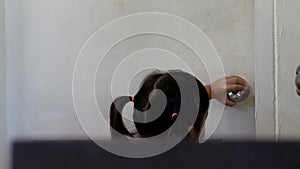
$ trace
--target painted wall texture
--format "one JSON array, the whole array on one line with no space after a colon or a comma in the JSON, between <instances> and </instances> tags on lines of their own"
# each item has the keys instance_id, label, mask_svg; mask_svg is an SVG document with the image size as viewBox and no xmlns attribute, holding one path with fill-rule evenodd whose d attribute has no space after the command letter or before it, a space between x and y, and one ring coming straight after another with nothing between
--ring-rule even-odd
<instances>
[{"instance_id":1,"label":"painted wall texture","mask_svg":"<svg viewBox=\"0 0 300 169\"><path fill-rule=\"evenodd\" d=\"M6 138L7 140L6 133L6 128L7 130L6 121L6 68L5 61L6 63L5 55L5 51L4 24L4 0L0 0L0 169L4 169L7 168L6 165Z\"/></svg>"},{"instance_id":2,"label":"painted wall texture","mask_svg":"<svg viewBox=\"0 0 300 169\"><path fill-rule=\"evenodd\" d=\"M300 123L299 125L300 117L300 97L296 93L295 82L294 84L295 78L296 69L300 62L299 50L300 38L300 1L296 0L277 0L277 14L277 38L278 52L277 56L278 64L278 88L277 92L278 98L278 136L279 140L290 139L300 139Z\"/></svg>"},{"instance_id":3,"label":"painted wall texture","mask_svg":"<svg viewBox=\"0 0 300 169\"><path fill-rule=\"evenodd\" d=\"M54 139L59 138L87 138L76 117L72 101L72 75L75 62L81 48L90 35L106 23L121 16L134 13L151 11L171 13L187 19L205 32L214 44L221 57L227 75L235 74L242 76L248 80L252 89L251 94L247 101L234 108L226 108L222 121L216 132L215 137L236 139L251 138L255 137L254 96L254 63L253 0L238 1L234 0L191 0L187 1L171 0L162 1L158 0L104 0L98 1L94 0L84 1L75 0L71 2L58 0L49 1L43 0L8 0L6 6L7 51L8 91L8 118L10 138ZM100 132L104 138L110 134L108 129ZM97 89L101 92L101 87Z\"/></svg>"}]
</instances>

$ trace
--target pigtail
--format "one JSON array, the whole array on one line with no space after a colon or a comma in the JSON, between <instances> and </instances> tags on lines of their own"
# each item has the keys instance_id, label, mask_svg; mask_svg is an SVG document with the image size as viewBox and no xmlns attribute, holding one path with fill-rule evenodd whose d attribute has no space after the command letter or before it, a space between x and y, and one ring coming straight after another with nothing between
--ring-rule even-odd
<instances>
[{"instance_id":1,"label":"pigtail","mask_svg":"<svg viewBox=\"0 0 300 169\"><path fill-rule=\"evenodd\" d=\"M122 119L122 111L126 104L130 102L131 101L133 101L132 97L128 96L123 96L116 98L112 104L111 103L110 112L110 124L111 128L115 130L115 131L112 131L112 137L116 131L123 135L133 136L131 135L133 134L129 132L125 126Z\"/></svg>"},{"instance_id":2,"label":"pigtail","mask_svg":"<svg viewBox=\"0 0 300 169\"><path fill-rule=\"evenodd\" d=\"M133 137L137 134L141 137L145 138L155 136L161 134L172 126L176 120L182 105L184 103L187 108L191 108L191 111L198 109L198 114L194 124L187 124L183 121L179 123L176 127L172 129L171 134L175 136L178 133L185 131L189 126L193 125L193 138L197 137L201 130L201 126L205 120L205 116L209 105L208 94L203 84L195 77L185 72L174 70L176 71L163 72L157 71L147 76L143 81L139 90L134 97L126 96L122 96L115 99L110 108L110 123L111 129L112 137L120 138L117 133L131 137ZM131 133L126 127L123 121L122 115L122 111L125 105L130 101L134 102L133 119L137 132L137 133ZM163 91L167 99L166 107L163 112L152 112L151 106L155 107L158 96L154 94L150 96L150 93L155 89L159 89ZM178 85L176 80L180 80L181 84L184 89L189 91L189 100L185 100L182 102L180 88ZM193 87L191 81L196 79L200 96L198 99L198 93L193 92ZM155 113L161 113L159 117L152 121L149 121ZM185 110L185 114L189 112L189 110ZM151 104L149 100L152 100ZM175 75L176 81L174 78Z\"/></svg>"},{"instance_id":3,"label":"pigtail","mask_svg":"<svg viewBox=\"0 0 300 169\"><path fill-rule=\"evenodd\" d=\"M205 121L206 117L204 116L208 115L205 113L208 111L209 105L209 99L208 94L206 90L204 85L198 80L196 79L199 91L200 101L199 109L199 113L198 114L195 122L193 126L196 132L200 134L202 122Z\"/></svg>"}]
</instances>

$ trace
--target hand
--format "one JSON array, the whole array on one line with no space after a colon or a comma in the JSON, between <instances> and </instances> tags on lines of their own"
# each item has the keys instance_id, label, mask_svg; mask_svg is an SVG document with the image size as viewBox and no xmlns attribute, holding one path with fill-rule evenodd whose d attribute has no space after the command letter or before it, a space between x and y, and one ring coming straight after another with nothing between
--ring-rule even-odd
<instances>
[{"instance_id":1,"label":"hand","mask_svg":"<svg viewBox=\"0 0 300 169\"><path fill-rule=\"evenodd\" d=\"M218 79L211 84L206 86L205 87L208 93L209 97L209 99L216 99L227 106L228 106L232 107L236 105L236 103L227 99L227 93L238 90L242 91L246 89L247 83L244 79L238 76L229 76Z\"/></svg>"}]
</instances>

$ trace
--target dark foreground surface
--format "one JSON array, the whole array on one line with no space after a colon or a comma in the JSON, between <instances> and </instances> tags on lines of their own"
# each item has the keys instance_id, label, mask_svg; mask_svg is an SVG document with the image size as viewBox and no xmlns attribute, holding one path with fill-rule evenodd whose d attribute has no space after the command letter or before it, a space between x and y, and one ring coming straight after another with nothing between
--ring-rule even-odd
<instances>
[{"instance_id":1,"label":"dark foreground surface","mask_svg":"<svg viewBox=\"0 0 300 169\"><path fill-rule=\"evenodd\" d=\"M136 159L117 156L110 153L104 150L91 141L44 141L40 142L16 142L13 147L13 169L103 169L181 169L187 169L191 168L204 169L272 169L287 169L291 168L300 169L300 143L278 143L256 142L215 142L200 144L186 142L178 145L169 151L160 155L148 158Z\"/></svg>"}]
</instances>

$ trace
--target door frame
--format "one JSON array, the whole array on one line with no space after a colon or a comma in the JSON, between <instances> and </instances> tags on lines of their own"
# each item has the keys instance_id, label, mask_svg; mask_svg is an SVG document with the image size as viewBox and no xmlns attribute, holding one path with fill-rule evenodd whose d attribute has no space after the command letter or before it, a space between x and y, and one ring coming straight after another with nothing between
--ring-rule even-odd
<instances>
[{"instance_id":1,"label":"door frame","mask_svg":"<svg viewBox=\"0 0 300 169\"><path fill-rule=\"evenodd\" d=\"M277 82L278 65L276 57L277 50L276 41L276 0L254 0L254 10L255 20L254 24L255 30L255 93L255 103L256 137L259 140L264 139L273 140L277 140L278 130L278 122L277 93Z\"/></svg>"}]
</instances>

